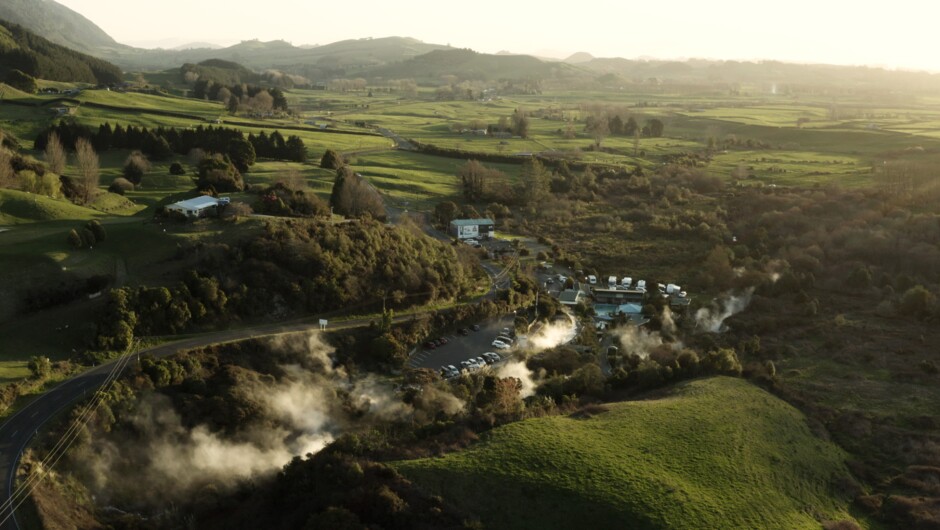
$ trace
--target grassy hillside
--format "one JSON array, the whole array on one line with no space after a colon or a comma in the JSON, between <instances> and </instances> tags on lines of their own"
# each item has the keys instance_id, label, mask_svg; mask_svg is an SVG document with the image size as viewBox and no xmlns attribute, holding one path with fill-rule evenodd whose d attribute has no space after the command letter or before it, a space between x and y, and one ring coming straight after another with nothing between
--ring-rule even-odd
<instances>
[{"instance_id":1,"label":"grassy hillside","mask_svg":"<svg viewBox=\"0 0 940 530\"><path fill-rule=\"evenodd\" d=\"M403 474L479 517L487 528L819 528L821 520L844 520L847 502L833 495L833 483L847 474L839 448L812 435L802 414L784 402L740 379L715 378L683 384L672 394L660 399L604 405L608 411L589 418L557 417L533 419L496 429L474 448L440 458L400 462L395 465Z\"/></svg>"},{"instance_id":2,"label":"grassy hillside","mask_svg":"<svg viewBox=\"0 0 940 530\"><path fill-rule=\"evenodd\" d=\"M8 31L0 42L0 73L5 74L11 70L18 69L36 78L58 81L96 83L116 83L122 80L121 70L116 66L103 60L84 54L54 43L20 25L0 20L0 24Z\"/></svg>"},{"instance_id":3,"label":"grassy hillside","mask_svg":"<svg viewBox=\"0 0 940 530\"><path fill-rule=\"evenodd\" d=\"M0 18L18 24L43 37L63 46L93 53L102 48L122 48L123 46L117 43L99 27L80 14L52 0L4 0L0 5Z\"/></svg>"},{"instance_id":4,"label":"grassy hillside","mask_svg":"<svg viewBox=\"0 0 940 530\"><path fill-rule=\"evenodd\" d=\"M28 193L16 190L0 189L0 225L39 221L66 220L85 220L100 217L100 212L74 204L65 199L53 199L45 196Z\"/></svg>"}]
</instances>

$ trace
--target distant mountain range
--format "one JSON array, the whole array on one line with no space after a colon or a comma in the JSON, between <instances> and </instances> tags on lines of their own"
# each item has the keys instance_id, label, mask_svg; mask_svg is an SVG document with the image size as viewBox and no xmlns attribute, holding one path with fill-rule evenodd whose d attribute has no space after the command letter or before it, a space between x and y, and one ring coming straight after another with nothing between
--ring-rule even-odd
<instances>
[{"instance_id":1,"label":"distant mountain range","mask_svg":"<svg viewBox=\"0 0 940 530\"><path fill-rule=\"evenodd\" d=\"M772 61L752 62L701 60L678 61L612 58L596 58L586 52L578 52L561 61L509 53L487 54L401 37L354 39L316 46L296 46L284 41L246 41L221 49L208 43L194 43L171 49L141 49L118 43L85 17L51 0L0 0L0 19L14 22L52 41L112 62L126 70L161 70L212 59L232 61L257 71L272 69L303 76L314 81L326 81L336 78L396 79L411 78L431 84L450 74L461 80L534 79L562 79L595 80L611 86L639 83L731 84L754 83L773 85L834 86L884 90L902 86L906 89L940 90L940 75L885 70L880 68L792 64Z\"/></svg>"}]
</instances>

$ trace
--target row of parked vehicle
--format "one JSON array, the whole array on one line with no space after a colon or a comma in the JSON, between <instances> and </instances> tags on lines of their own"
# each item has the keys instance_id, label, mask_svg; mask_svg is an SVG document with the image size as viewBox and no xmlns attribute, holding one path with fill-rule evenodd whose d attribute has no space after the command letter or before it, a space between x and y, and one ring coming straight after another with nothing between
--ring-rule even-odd
<instances>
[{"instance_id":1,"label":"row of parked vehicle","mask_svg":"<svg viewBox=\"0 0 940 530\"><path fill-rule=\"evenodd\" d=\"M500 333L492 343L492 346L498 349L510 349L513 345L515 341L514 337L515 333L509 328L503 328Z\"/></svg>"},{"instance_id":2,"label":"row of parked vehicle","mask_svg":"<svg viewBox=\"0 0 940 530\"><path fill-rule=\"evenodd\" d=\"M502 359L498 353L492 352L486 352L480 356L460 362L460 369L453 365L441 366L440 373L444 378L449 379L459 377L462 371L473 372L478 370L486 366L500 362Z\"/></svg>"}]
</instances>

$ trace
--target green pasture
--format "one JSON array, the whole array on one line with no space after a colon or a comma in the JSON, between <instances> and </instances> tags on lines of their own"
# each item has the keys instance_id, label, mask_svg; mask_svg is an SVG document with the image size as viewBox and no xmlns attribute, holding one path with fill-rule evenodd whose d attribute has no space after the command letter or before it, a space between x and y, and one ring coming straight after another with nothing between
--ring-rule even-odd
<instances>
[{"instance_id":1,"label":"green pasture","mask_svg":"<svg viewBox=\"0 0 940 530\"><path fill-rule=\"evenodd\" d=\"M792 186L810 186L817 183L824 184L836 183L844 187L856 187L870 182L872 175L870 162L858 157L811 152L767 150L763 151L742 151L732 150L715 154L707 172L727 178L740 166L749 177L743 182Z\"/></svg>"},{"instance_id":2,"label":"green pasture","mask_svg":"<svg viewBox=\"0 0 940 530\"><path fill-rule=\"evenodd\" d=\"M669 395L647 400L607 404L590 414L531 419L497 428L466 450L435 458L398 462L393 465L409 479L479 517L486 528L513 529L592 528L687 529L711 528L818 529L822 520L848 519L849 498L837 494L836 481L848 476L844 454L836 445L812 435L804 416L792 406L743 380L720 377L683 383Z\"/></svg>"}]
</instances>

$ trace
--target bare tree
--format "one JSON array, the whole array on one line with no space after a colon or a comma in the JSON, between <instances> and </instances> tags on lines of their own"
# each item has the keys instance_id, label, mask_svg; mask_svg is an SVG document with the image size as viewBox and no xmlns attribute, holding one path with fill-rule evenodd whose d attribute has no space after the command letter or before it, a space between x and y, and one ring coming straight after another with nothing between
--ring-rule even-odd
<instances>
[{"instance_id":1,"label":"bare tree","mask_svg":"<svg viewBox=\"0 0 940 530\"><path fill-rule=\"evenodd\" d=\"M307 187L307 183L301 172L295 169L290 169L279 178L279 181L283 183L288 188L294 191L303 190Z\"/></svg>"},{"instance_id":2,"label":"bare tree","mask_svg":"<svg viewBox=\"0 0 940 530\"><path fill-rule=\"evenodd\" d=\"M61 175L65 169L67 158L65 150L56 132L52 132L49 136L44 153L44 157L47 165L50 171L56 174Z\"/></svg>"},{"instance_id":3,"label":"bare tree","mask_svg":"<svg viewBox=\"0 0 940 530\"><path fill-rule=\"evenodd\" d=\"M90 142L84 138L80 138L76 143L75 150L76 165L78 169L79 176L82 186L83 202L87 204L96 193L98 187L100 176L100 172L99 159Z\"/></svg>"},{"instance_id":4,"label":"bare tree","mask_svg":"<svg viewBox=\"0 0 940 530\"><path fill-rule=\"evenodd\" d=\"M0 145L0 187L5 188L9 188L14 186L16 176L12 164L12 157L6 149Z\"/></svg>"}]
</instances>

